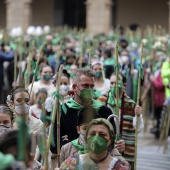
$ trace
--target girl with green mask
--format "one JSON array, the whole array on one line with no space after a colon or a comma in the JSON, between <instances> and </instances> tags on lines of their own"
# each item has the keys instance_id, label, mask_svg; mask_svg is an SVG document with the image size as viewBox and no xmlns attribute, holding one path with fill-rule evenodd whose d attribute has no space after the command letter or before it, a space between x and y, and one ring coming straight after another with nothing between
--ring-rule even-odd
<instances>
[{"instance_id":1,"label":"girl with green mask","mask_svg":"<svg viewBox=\"0 0 170 170\"><path fill-rule=\"evenodd\" d=\"M77 156L74 156L74 155L70 157L61 165L60 169L66 169L66 166L69 170L71 168L74 170L78 169L87 170L101 170L105 169L110 170L130 170L129 164L126 162L122 161L115 157L113 157L109 154L114 147L115 134L114 133L113 127L110 122L103 118L99 118L97 119L93 119L89 125L88 125L85 136L85 140L87 144L88 153L86 154L81 154Z\"/></svg>"},{"instance_id":2,"label":"girl with green mask","mask_svg":"<svg viewBox=\"0 0 170 170\"><path fill-rule=\"evenodd\" d=\"M46 89L42 88L41 90L40 88L36 94L36 104L32 105L30 108L29 113L30 115L36 117L34 118L40 119L41 117L42 111L43 99L44 101L47 97L47 93L48 94Z\"/></svg>"}]
</instances>

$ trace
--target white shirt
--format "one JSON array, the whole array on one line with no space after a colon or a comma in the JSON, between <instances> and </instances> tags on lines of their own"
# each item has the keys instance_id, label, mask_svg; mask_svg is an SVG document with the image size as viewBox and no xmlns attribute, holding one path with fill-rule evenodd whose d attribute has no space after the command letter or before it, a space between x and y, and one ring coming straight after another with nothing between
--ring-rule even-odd
<instances>
[{"instance_id":1,"label":"white shirt","mask_svg":"<svg viewBox=\"0 0 170 170\"><path fill-rule=\"evenodd\" d=\"M31 99L32 99L34 103L35 101L35 96L39 89L44 88L46 89L48 94L47 93L47 97L53 96L52 95L52 93L55 92L56 88L55 87L52 83L51 80L49 84L45 84L41 82L41 80L38 81L34 82L31 95ZM31 83L28 87L28 88L29 94L31 89L32 84Z\"/></svg>"}]
</instances>

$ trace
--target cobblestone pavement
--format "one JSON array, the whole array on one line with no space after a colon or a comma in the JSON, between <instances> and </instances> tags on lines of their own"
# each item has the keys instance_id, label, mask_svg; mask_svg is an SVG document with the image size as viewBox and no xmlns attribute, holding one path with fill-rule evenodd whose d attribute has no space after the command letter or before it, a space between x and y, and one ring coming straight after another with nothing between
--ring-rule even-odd
<instances>
[{"instance_id":1,"label":"cobblestone pavement","mask_svg":"<svg viewBox=\"0 0 170 170\"><path fill-rule=\"evenodd\" d=\"M137 164L137 170L170 170L170 151L166 151L166 153L163 153L163 147L159 145L160 142L154 138L154 135L149 133L150 132L143 133L142 131L142 133L138 135L138 147ZM150 127L149 125L149 127L148 130Z\"/></svg>"}]
</instances>

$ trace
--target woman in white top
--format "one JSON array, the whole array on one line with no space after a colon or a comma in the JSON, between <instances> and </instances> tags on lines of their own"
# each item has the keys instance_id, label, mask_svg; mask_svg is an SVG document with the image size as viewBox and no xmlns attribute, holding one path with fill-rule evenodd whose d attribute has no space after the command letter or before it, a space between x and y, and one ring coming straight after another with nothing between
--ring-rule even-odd
<instances>
[{"instance_id":1,"label":"woman in white top","mask_svg":"<svg viewBox=\"0 0 170 170\"><path fill-rule=\"evenodd\" d=\"M30 96L27 90L20 86L17 86L16 88L12 90L10 95L7 98L7 103L10 108L14 113L15 118L14 121L13 125L13 129L18 129L18 125L19 125L16 121L17 118L21 118L25 120L28 124L29 128L29 132L31 135L32 139L31 154L35 161L33 162L38 162L35 160L39 157L37 157L39 154L39 149L37 149L37 147L39 144L40 136L43 136L44 132L43 131L43 123L41 120L29 115L30 101Z\"/></svg>"},{"instance_id":2,"label":"woman in white top","mask_svg":"<svg viewBox=\"0 0 170 170\"><path fill-rule=\"evenodd\" d=\"M32 104L34 104L36 100L35 101L36 97L37 96L35 96L39 89L44 88L46 89L48 93L48 97L50 97L55 90L55 88L51 80L53 75L52 70L52 68L48 65L43 66L40 70L40 80L39 80L35 82L34 82L32 90L32 93L31 90L31 88L32 84L29 85L28 89L29 93L31 92L31 99Z\"/></svg>"},{"instance_id":3,"label":"woman in white top","mask_svg":"<svg viewBox=\"0 0 170 170\"><path fill-rule=\"evenodd\" d=\"M101 95L104 95L109 91L110 87L110 80L105 78L104 72L103 70L102 63L100 62L95 62L93 63L92 64L92 68L96 73L95 89L99 91L100 91Z\"/></svg>"}]
</instances>

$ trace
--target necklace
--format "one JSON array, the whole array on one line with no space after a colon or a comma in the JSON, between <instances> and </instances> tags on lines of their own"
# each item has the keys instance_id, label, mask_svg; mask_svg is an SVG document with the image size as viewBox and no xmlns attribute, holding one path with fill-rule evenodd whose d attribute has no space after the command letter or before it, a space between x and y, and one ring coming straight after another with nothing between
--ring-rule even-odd
<instances>
[{"instance_id":1,"label":"necklace","mask_svg":"<svg viewBox=\"0 0 170 170\"><path fill-rule=\"evenodd\" d=\"M108 156L108 152L107 155L101 159L99 160L97 160L93 159L89 154L89 156L92 161L97 164L104 161L107 157Z\"/></svg>"}]
</instances>

